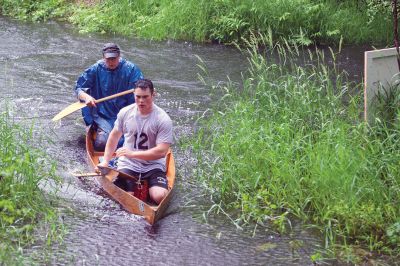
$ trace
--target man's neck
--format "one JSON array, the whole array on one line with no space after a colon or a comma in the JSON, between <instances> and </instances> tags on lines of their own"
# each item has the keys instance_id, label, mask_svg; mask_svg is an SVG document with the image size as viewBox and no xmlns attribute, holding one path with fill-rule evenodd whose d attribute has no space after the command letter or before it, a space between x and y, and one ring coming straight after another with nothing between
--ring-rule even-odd
<instances>
[{"instance_id":1,"label":"man's neck","mask_svg":"<svg viewBox=\"0 0 400 266\"><path fill-rule=\"evenodd\" d=\"M144 116L148 116L153 110L153 103L151 107L149 110L143 111L138 108L138 111L139 115Z\"/></svg>"}]
</instances>

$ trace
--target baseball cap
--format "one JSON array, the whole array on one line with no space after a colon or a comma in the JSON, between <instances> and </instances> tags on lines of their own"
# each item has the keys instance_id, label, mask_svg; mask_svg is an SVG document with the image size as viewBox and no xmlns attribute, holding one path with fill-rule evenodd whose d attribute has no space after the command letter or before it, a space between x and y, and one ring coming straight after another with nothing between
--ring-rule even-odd
<instances>
[{"instance_id":1,"label":"baseball cap","mask_svg":"<svg viewBox=\"0 0 400 266\"><path fill-rule=\"evenodd\" d=\"M114 43L105 43L102 50L104 58L114 58L119 56L120 54L120 49L118 45Z\"/></svg>"}]
</instances>

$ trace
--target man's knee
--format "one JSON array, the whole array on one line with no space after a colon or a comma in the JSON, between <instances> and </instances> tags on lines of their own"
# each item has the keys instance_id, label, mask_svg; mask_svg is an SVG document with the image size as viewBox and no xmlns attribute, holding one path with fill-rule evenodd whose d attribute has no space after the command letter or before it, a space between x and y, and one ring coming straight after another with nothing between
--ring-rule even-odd
<instances>
[{"instance_id":1,"label":"man's knee","mask_svg":"<svg viewBox=\"0 0 400 266\"><path fill-rule=\"evenodd\" d=\"M149 189L150 198L154 201L154 202L158 204L164 199L168 192L168 190L162 187L156 186L154 186Z\"/></svg>"},{"instance_id":2,"label":"man's knee","mask_svg":"<svg viewBox=\"0 0 400 266\"><path fill-rule=\"evenodd\" d=\"M94 142L94 146L95 150L100 151L104 151L107 142L108 136L109 134L98 128L96 138Z\"/></svg>"}]
</instances>

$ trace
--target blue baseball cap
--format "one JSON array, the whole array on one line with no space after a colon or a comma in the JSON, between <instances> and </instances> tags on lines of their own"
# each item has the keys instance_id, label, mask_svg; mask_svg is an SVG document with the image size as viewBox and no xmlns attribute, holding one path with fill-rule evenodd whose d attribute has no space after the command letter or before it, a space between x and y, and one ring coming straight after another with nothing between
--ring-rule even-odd
<instances>
[{"instance_id":1,"label":"blue baseball cap","mask_svg":"<svg viewBox=\"0 0 400 266\"><path fill-rule=\"evenodd\" d=\"M120 54L120 49L118 45L114 43L106 43L103 47L102 51L103 53L104 58L115 58L119 56Z\"/></svg>"}]
</instances>

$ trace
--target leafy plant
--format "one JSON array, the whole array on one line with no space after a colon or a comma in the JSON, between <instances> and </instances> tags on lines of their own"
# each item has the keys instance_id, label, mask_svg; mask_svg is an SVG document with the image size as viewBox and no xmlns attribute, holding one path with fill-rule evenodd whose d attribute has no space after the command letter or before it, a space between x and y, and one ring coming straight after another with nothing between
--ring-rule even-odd
<instances>
[{"instance_id":1,"label":"leafy plant","mask_svg":"<svg viewBox=\"0 0 400 266\"><path fill-rule=\"evenodd\" d=\"M58 177L55 174L56 165L44 152L32 145L36 139L33 136L33 131L16 124L9 115L8 108L4 108L0 116L0 230L1 249L0 250L0 260L7 264L11 257L16 262L19 253L23 251L23 248L37 240L37 236L34 231L43 226L48 233L48 240L52 239L55 235L55 231L59 231L60 227L58 223L57 214L52 202L56 202L55 196L50 193L43 193L41 187L49 180L57 181ZM5 256L10 253L14 255ZM4 244L8 248L3 248Z\"/></svg>"}]
</instances>

